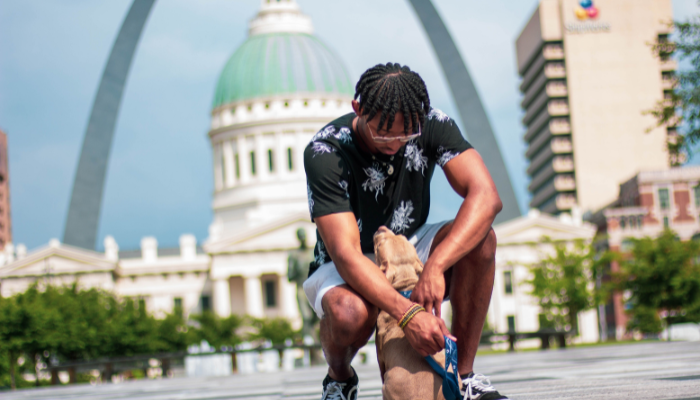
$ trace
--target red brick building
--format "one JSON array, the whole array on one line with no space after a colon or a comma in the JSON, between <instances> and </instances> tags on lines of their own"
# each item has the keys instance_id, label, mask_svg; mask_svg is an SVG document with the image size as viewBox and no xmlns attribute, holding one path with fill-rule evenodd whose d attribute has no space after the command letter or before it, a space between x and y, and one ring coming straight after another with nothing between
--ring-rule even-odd
<instances>
[{"instance_id":1,"label":"red brick building","mask_svg":"<svg viewBox=\"0 0 700 400\"><path fill-rule=\"evenodd\" d=\"M0 250L4 249L5 245L12 241L11 230L10 202L9 179L8 149L7 140L7 135L0 129Z\"/></svg>"},{"instance_id":2,"label":"red brick building","mask_svg":"<svg viewBox=\"0 0 700 400\"><path fill-rule=\"evenodd\" d=\"M615 251L624 251L626 238L656 237L666 228L670 228L683 240L688 240L700 232L700 166L689 166L658 171L640 172L631 179L620 185L620 192L617 200L597 213L592 220L598 227L598 233L606 235L608 248ZM607 337L625 338L627 318L624 309L623 293L616 293L611 301L601 313L601 325L607 328ZM611 266L611 271L617 271L619 266L615 262Z\"/></svg>"}]
</instances>

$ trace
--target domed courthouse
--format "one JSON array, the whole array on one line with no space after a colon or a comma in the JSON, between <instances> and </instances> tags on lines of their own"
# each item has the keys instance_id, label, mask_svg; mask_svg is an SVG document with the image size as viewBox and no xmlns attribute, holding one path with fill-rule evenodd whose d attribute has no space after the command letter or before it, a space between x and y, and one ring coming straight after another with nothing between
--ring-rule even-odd
<instances>
[{"instance_id":1,"label":"domed courthouse","mask_svg":"<svg viewBox=\"0 0 700 400\"><path fill-rule=\"evenodd\" d=\"M78 280L83 287L99 287L143 301L149 311L159 316L180 306L186 314L212 309L219 315L246 314L257 317L286 317L300 325L295 285L287 280L287 260L290 251L300 247L296 232L300 227L306 230L309 246L315 245L315 227L310 221L303 164L303 152L314 133L334 118L351 111L351 102L354 90L345 67L336 54L314 35L310 18L302 14L295 0L263 0L258 15L250 22L248 38L229 59L219 77L214 96L209 137L212 146L214 185L213 204L214 218L210 226L208 239L198 248L193 235L182 235L179 249L159 249L155 238L147 237L142 240L140 251L120 251L113 237L106 237L104 253L74 247L52 240L49 245L26 254L25 249L9 250L0 256L0 293L5 297L25 290L34 281L43 280L56 284L69 284Z\"/></svg>"},{"instance_id":2,"label":"domed courthouse","mask_svg":"<svg viewBox=\"0 0 700 400\"><path fill-rule=\"evenodd\" d=\"M301 13L295 1L267 1L262 2L261 10L250 25L248 38L229 59L220 75L215 94L209 135L213 149L215 193L213 203L214 217L204 249L211 255L211 273L215 311L223 316L231 312L259 316L297 316L296 290L286 281L287 251L298 246L296 230L301 227L307 229L307 238L315 238L315 228L309 217L303 159L303 152L314 133L331 120L352 110L350 103L354 91L345 68L339 58L314 35L310 18Z\"/></svg>"}]
</instances>

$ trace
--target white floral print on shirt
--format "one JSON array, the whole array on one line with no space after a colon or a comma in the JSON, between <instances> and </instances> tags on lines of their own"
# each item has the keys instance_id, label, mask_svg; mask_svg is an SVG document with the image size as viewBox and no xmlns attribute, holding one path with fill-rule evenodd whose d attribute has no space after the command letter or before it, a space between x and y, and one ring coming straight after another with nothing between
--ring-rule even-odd
<instances>
[{"instance_id":1,"label":"white floral print on shirt","mask_svg":"<svg viewBox=\"0 0 700 400\"><path fill-rule=\"evenodd\" d=\"M329 145L325 143L321 142L313 142L312 144L312 148L314 152L314 156L313 157L320 154L329 153L333 152L333 148Z\"/></svg>"},{"instance_id":2,"label":"white floral print on shirt","mask_svg":"<svg viewBox=\"0 0 700 400\"><path fill-rule=\"evenodd\" d=\"M324 243L320 240L318 243L318 253L315 257L315 262L317 266L318 267L319 267L326 262L326 253Z\"/></svg>"},{"instance_id":3,"label":"white floral print on shirt","mask_svg":"<svg viewBox=\"0 0 700 400\"><path fill-rule=\"evenodd\" d=\"M411 200L405 202L401 201L400 205L395 209L393 214L391 223L390 228L394 233L399 233L404 231L409 228L410 224L414 222L414 219L409 216L415 211Z\"/></svg>"},{"instance_id":4,"label":"white floral print on shirt","mask_svg":"<svg viewBox=\"0 0 700 400\"><path fill-rule=\"evenodd\" d=\"M311 186L307 184L307 189L308 205L310 214L313 215L313 211L314 201L312 197L312 192L310 187Z\"/></svg>"},{"instance_id":5,"label":"white floral print on shirt","mask_svg":"<svg viewBox=\"0 0 700 400\"><path fill-rule=\"evenodd\" d=\"M352 142L352 138L350 129L347 127L343 127L334 135L333 135L338 141L345 144L349 144Z\"/></svg>"},{"instance_id":6,"label":"white floral print on shirt","mask_svg":"<svg viewBox=\"0 0 700 400\"><path fill-rule=\"evenodd\" d=\"M340 187L340 188L344 190L346 198L349 199L350 197L349 193L348 192L348 182L343 180L340 181L338 183Z\"/></svg>"},{"instance_id":7,"label":"white floral print on shirt","mask_svg":"<svg viewBox=\"0 0 700 400\"><path fill-rule=\"evenodd\" d=\"M383 193L384 188L387 177L380 167L378 163L374 163L372 167L365 168L363 169L368 178L363 182L362 186L364 191L368 190L375 193L375 200L379 201L378 200L378 195Z\"/></svg>"},{"instance_id":8,"label":"white floral print on shirt","mask_svg":"<svg viewBox=\"0 0 700 400\"><path fill-rule=\"evenodd\" d=\"M442 167L444 167L446 163L453 159L455 157L461 153L455 152L453 152L449 151L442 146L440 146L437 151L438 157L437 163Z\"/></svg>"},{"instance_id":9,"label":"white floral print on shirt","mask_svg":"<svg viewBox=\"0 0 700 400\"><path fill-rule=\"evenodd\" d=\"M429 120L435 119L441 122L445 122L450 121L450 120L449 116L439 109L433 107L427 116Z\"/></svg>"},{"instance_id":10,"label":"white floral print on shirt","mask_svg":"<svg viewBox=\"0 0 700 400\"><path fill-rule=\"evenodd\" d=\"M335 134L335 127L331 125L329 125L315 134L312 139L311 141L314 142L318 140L325 139Z\"/></svg>"},{"instance_id":11,"label":"white floral print on shirt","mask_svg":"<svg viewBox=\"0 0 700 400\"><path fill-rule=\"evenodd\" d=\"M420 171L423 175L424 170L427 166L428 158L422 154L423 150L419 148L415 141L411 141L406 145L405 152L405 156L407 160L407 164L406 167L408 171Z\"/></svg>"}]
</instances>

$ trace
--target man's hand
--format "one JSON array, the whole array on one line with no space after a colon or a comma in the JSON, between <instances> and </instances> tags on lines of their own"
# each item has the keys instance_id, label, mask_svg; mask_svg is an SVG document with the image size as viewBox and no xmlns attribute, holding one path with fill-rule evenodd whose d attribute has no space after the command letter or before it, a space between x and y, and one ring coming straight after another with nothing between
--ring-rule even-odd
<instances>
[{"instance_id":1,"label":"man's hand","mask_svg":"<svg viewBox=\"0 0 700 400\"><path fill-rule=\"evenodd\" d=\"M441 316L441 306L444 296L446 283L443 272L437 271L436 273L434 268L425 268L412 292L411 301L423 306L428 313L433 314L433 309L435 314L439 319Z\"/></svg>"},{"instance_id":2,"label":"man's hand","mask_svg":"<svg viewBox=\"0 0 700 400\"><path fill-rule=\"evenodd\" d=\"M435 354L445 348L444 339L445 335L456 342L457 339L451 335L443 320L427 312L418 312L409 322L404 329L405 335L412 347L423 357Z\"/></svg>"}]
</instances>

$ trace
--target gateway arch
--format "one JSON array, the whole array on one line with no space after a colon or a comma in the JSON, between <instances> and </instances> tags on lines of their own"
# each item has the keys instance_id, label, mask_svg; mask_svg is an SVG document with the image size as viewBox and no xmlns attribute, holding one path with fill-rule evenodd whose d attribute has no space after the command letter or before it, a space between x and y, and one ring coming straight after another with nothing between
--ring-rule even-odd
<instances>
[{"instance_id":1,"label":"gateway arch","mask_svg":"<svg viewBox=\"0 0 700 400\"><path fill-rule=\"evenodd\" d=\"M95 248L105 180L113 136L126 81L137 44L155 0L134 0L126 16L113 46L102 76L94 101L84 137L72 190L63 238L64 243L82 248L91 249Z\"/></svg>"},{"instance_id":2,"label":"gateway arch","mask_svg":"<svg viewBox=\"0 0 700 400\"><path fill-rule=\"evenodd\" d=\"M113 46L102 76L87 125L72 190L63 238L63 243L87 249L94 249L96 245L102 199L109 157L116 123L127 77L138 42L155 0L134 0L126 16ZM473 145L478 149L495 181L504 206L495 222L501 222L517 217L520 213L513 188L491 126L470 75L444 23L430 0L409 0L420 20L436 53L461 118L465 132Z\"/></svg>"},{"instance_id":3,"label":"gateway arch","mask_svg":"<svg viewBox=\"0 0 700 400\"><path fill-rule=\"evenodd\" d=\"M517 217L521 215L513 187L497 142L484 108L468 70L452 38L434 6L430 0L409 0L421 22L429 38L448 83L454 101L459 113L465 133L471 143L480 153L496 185L503 204L503 209L496 218L495 223L503 222Z\"/></svg>"}]
</instances>

